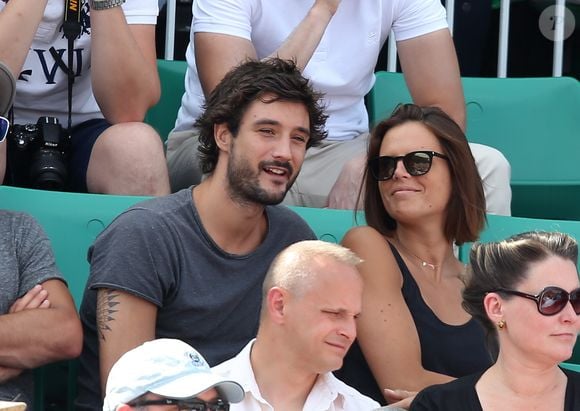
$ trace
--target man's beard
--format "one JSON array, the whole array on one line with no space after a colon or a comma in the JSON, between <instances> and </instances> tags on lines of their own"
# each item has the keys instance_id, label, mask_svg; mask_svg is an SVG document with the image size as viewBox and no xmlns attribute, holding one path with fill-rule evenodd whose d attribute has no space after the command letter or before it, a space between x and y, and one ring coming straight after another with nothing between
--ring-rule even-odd
<instances>
[{"instance_id":1,"label":"man's beard","mask_svg":"<svg viewBox=\"0 0 580 411\"><path fill-rule=\"evenodd\" d=\"M235 158L233 148L228 162L227 171L228 190L231 198L241 204L275 205L282 202L287 192L295 181L296 176L292 177L288 182L284 191L278 192L269 192L261 187L259 179L260 170L264 170L264 167L273 166L286 169L289 176L293 176L293 169L289 162L271 161L263 161L259 163L256 172L253 171L251 166L245 158Z\"/></svg>"}]
</instances>

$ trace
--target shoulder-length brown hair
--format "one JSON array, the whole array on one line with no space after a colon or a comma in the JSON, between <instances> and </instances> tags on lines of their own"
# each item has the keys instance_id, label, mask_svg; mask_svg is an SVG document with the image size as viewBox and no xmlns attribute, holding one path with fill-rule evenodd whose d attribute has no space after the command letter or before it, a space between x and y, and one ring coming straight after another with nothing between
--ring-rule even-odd
<instances>
[{"instance_id":1,"label":"shoulder-length brown hair","mask_svg":"<svg viewBox=\"0 0 580 411\"><path fill-rule=\"evenodd\" d=\"M364 173L364 184L361 188L364 192L364 208L366 221L368 225L376 229L384 235L390 235L396 230L397 222L385 209L381 196L378 183L369 171L368 161L379 156L381 144L387 132L395 127L411 121L419 122L432 132L438 139L448 160L452 184L451 194L447 208L447 213L445 221L444 234L449 241L455 241L458 245L477 240L486 220L485 211L485 199L481 180L473 157L466 138L459 126L446 114L441 109L434 107L422 107L412 104L405 104L397 107L389 118L379 123L372 131L369 144L367 162Z\"/></svg>"}]
</instances>

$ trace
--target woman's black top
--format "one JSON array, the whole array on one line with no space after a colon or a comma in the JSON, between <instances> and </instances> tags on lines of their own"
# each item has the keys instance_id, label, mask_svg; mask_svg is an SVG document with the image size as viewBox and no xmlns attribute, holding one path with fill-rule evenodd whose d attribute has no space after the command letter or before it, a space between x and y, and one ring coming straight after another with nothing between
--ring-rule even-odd
<instances>
[{"instance_id":1,"label":"woman's black top","mask_svg":"<svg viewBox=\"0 0 580 411\"><path fill-rule=\"evenodd\" d=\"M426 410L433 411L483 411L476 392L475 386L484 372L479 373L464 377L445 384L436 385L426 388L417 395L410 408L410 411L422 411ZM569 370L562 369L568 378L565 395L564 411L580 410L580 374ZM547 404L539 409L554 411L559 411Z\"/></svg>"},{"instance_id":2,"label":"woman's black top","mask_svg":"<svg viewBox=\"0 0 580 411\"><path fill-rule=\"evenodd\" d=\"M393 245L389 243L403 277L402 294L412 316L418 333L421 350L422 366L427 370L455 377L461 377L485 370L493 363L485 344L484 328L473 318L463 325L456 326L443 323L433 312L423 299L417 284L399 253ZM342 368L335 373L341 380L382 404L386 403L380 389L375 380L356 340L347 354ZM381 387L385 388L400 388L398 387Z\"/></svg>"}]
</instances>

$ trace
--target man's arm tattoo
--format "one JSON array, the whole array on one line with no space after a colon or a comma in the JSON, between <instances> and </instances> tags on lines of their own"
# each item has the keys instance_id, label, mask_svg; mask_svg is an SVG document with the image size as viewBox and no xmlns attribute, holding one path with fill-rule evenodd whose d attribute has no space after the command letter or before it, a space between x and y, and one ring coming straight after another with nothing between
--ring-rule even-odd
<instances>
[{"instance_id":1,"label":"man's arm tattoo","mask_svg":"<svg viewBox=\"0 0 580 411\"><path fill-rule=\"evenodd\" d=\"M96 315L97 327L100 337L104 342L105 338L105 331L111 331L111 322L115 320L114 315L119 310L116 306L121 303L118 300L119 294L115 290L107 289L99 289L97 293L97 310Z\"/></svg>"}]
</instances>

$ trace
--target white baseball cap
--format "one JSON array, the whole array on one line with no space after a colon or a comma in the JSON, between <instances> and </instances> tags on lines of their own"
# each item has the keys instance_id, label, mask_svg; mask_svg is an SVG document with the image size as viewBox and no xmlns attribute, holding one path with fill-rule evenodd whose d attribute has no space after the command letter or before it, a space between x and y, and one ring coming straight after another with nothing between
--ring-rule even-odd
<instances>
[{"instance_id":1,"label":"white baseball cap","mask_svg":"<svg viewBox=\"0 0 580 411\"><path fill-rule=\"evenodd\" d=\"M125 353L113 366L109 374L106 386L106 395L104 400L103 411L114 411L117 406L131 401L148 392L172 399L190 399L209 389L214 388L219 392L220 398L229 403L236 403L242 401L244 394L243 388L237 383L226 379L212 371L204 358L194 349L183 341L172 339L157 339L143 344Z\"/></svg>"},{"instance_id":2,"label":"white baseball cap","mask_svg":"<svg viewBox=\"0 0 580 411\"><path fill-rule=\"evenodd\" d=\"M15 93L15 80L12 74L8 68L0 61L0 116L6 115L11 107L12 106Z\"/></svg>"}]
</instances>

